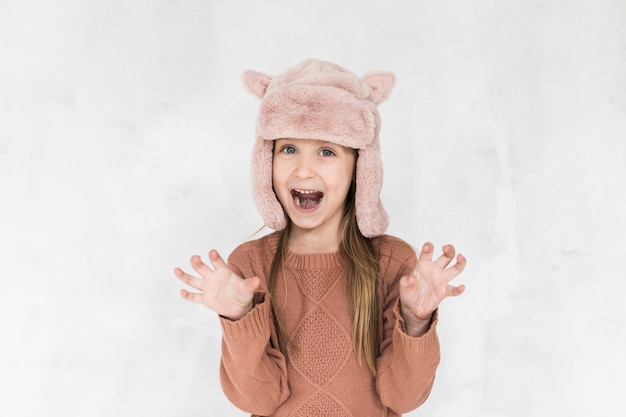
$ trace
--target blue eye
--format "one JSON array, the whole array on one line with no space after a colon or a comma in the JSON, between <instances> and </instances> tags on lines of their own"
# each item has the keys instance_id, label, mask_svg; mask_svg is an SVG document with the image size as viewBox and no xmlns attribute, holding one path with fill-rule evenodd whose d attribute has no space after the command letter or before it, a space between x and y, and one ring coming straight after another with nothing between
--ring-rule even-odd
<instances>
[{"instance_id":1,"label":"blue eye","mask_svg":"<svg viewBox=\"0 0 626 417\"><path fill-rule=\"evenodd\" d=\"M295 147L288 145L286 146L284 146L281 150L281 152L288 154L295 154L296 152L296 151Z\"/></svg>"},{"instance_id":2,"label":"blue eye","mask_svg":"<svg viewBox=\"0 0 626 417\"><path fill-rule=\"evenodd\" d=\"M328 149L322 149L320 153L321 155L327 157L336 155L335 154L332 150Z\"/></svg>"}]
</instances>

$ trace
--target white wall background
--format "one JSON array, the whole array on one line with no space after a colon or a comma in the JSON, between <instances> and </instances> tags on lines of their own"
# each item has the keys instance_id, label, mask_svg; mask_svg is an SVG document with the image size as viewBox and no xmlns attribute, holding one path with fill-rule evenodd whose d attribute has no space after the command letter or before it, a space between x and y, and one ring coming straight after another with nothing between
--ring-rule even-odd
<instances>
[{"instance_id":1,"label":"white wall background","mask_svg":"<svg viewBox=\"0 0 626 417\"><path fill-rule=\"evenodd\" d=\"M399 80L389 100L381 106L386 174L383 198L393 221L388 232L418 245L427 240L455 244L470 260L460 281L469 287L464 296L442 304L440 331L443 358L430 400L410 416L623 416L626 381L625 233L626 229L626 2L605 0L571 1L564 0L246 1L87 0L0 1L0 416L240 416L222 395L218 380L220 328L212 312L181 300L172 268L187 267L189 256L216 248L226 255L262 224L250 197L248 164L258 102L241 87L239 75L248 68L275 74L309 56L332 60L360 74L373 70L392 70Z\"/></svg>"}]
</instances>

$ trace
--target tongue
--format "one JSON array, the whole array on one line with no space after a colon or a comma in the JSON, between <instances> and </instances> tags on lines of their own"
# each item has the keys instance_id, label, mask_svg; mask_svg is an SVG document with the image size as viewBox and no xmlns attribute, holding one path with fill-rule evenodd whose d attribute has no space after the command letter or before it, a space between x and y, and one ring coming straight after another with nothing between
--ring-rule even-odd
<instances>
[{"instance_id":1,"label":"tongue","mask_svg":"<svg viewBox=\"0 0 626 417\"><path fill-rule=\"evenodd\" d=\"M296 197L296 202L298 206L306 210L312 209L319 205L323 194L319 193L303 194L297 193L295 197Z\"/></svg>"}]
</instances>

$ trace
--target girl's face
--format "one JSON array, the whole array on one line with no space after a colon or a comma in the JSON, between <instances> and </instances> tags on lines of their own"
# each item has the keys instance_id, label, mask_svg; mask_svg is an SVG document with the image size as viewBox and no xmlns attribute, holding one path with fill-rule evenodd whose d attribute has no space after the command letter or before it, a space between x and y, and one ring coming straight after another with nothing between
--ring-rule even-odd
<instances>
[{"instance_id":1,"label":"girl's face","mask_svg":"<svg viewBox=\"0 0 626 417\"><path fill-rule=\"evenodd\" d=\"M295 230L300 231L328 233L328 238L337 238L347 194L353 178L356 157L353 149L325 141L304 139L279 139L274 142L273 165L273 188L286 214L290 219Z\"/></svg>"}]
</instances>

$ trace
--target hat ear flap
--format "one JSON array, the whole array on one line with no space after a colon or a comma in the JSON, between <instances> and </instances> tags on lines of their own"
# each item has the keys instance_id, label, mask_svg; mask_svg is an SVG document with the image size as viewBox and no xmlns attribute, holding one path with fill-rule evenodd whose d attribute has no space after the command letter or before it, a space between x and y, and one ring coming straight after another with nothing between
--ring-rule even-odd
<instances>
[{"instance_id":1,"label":"hat ear flap","mask_svg":"<svg viewBox=\"0 0 626 417\"><path fill-rule=\"evenodd\" d=\"M359 150L359 156L357 160L356 173L356 185L355 200L357 224L364 237L371 238L377 236L382 235L388 227L389 221L388 215L380 199L380 193L382 188L383 178L383 171L381 155L377 144L373 143L363 149Z\"/></svg>"},{"instance_id":2,"label":"hat ear flap","mask_svg":"<svg viewBox=\"0 0 626 417\"><path fill-rule=\"evenodd\" d=\"M272 79L271 76L254 71L247 71L242 74L242 81L244 85L249 92L262 99L266 93L267 87Z\"/></svg>"},{"instance_id":3,"label":"hat ear flap","mask_svg":"<svg viewBox=\"0 0 626 417\"><path fill-rule=\"evenodd\" d=\"M372 100L376 105L382 102L388 97L395 82L395 76L391 73L371 73L364 76L363 79L370 87L372 91Z\"/></svg>"},{"instance_id":4,"label":"hat ear flap","mask_svg":"<svg viewBox=\"0 0 626 417\"><path fill-rule=\"evenodd\" d=\"M265 225L275 230L281 230L285 228L287 223L284 211L273 189L272 172L273 146L275 142L268 140L263 140L258 138L253 147L251 173L252 196L260 214L264 221Z\"/></svg>"}]
</instances>

